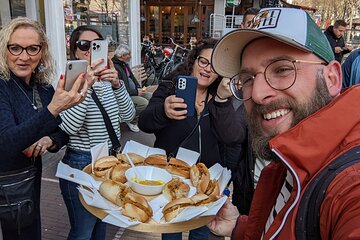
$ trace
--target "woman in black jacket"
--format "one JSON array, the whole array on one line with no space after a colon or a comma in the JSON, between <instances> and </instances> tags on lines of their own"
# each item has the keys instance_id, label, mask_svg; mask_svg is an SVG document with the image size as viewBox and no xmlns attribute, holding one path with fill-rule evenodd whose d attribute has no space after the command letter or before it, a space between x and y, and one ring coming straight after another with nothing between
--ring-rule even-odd
<instances>
[{"instance_id":1,"label":"woman in black jacket","mask_svg":"<svg viewBox=\"0 0 360 240\"><path fill-rule=\"evenodd\" d=\"M179 67L165 78L154 93L146 109L140 114L139 123L139 128L143 131L149 133L154 133L156 137L154 147L165 149L168 155L176 155L177 151L180 146L200 153L199 161L210 167L216 163L221 162L219 150L218 141L212 130L209 117L208 108L208 102L214 99L219 80L218 75L212 70L210 61L213 48L216 42L214 39L199 41L198 45L191 50L184 64ZM175 86L177 75L188 75L195 76L198 80L195 103L196 113L193 117L187 117L186 104L183 103L183 99L175 96ZM189 239L207 239L209 234L209 229L205 226L204 227L190 231ZM181 233L163 234L162 239L181 239Z\"/></svg>"}]
</instances>

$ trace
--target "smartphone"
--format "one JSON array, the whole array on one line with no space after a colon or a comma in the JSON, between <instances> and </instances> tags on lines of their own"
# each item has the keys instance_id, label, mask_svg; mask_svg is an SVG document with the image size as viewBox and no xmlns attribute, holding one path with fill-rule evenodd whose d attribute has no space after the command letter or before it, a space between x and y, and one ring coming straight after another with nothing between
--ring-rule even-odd
<instances>
[{"instance_id":1,"label":"smartphone","mask_svg":"<svg viewBox=\"0 0 360 240\"><path fill-rule=\"evenodd\" d=\"M104 60L101 64L97 65L96 68L100 68L105 67L108 65L108 41L106 40L93 40L91 43L91 64L99 59L103 58Z\"/></svg>"},{"instance_id":2,"label":"smartphone","mask_svg":"<svg viewBox=\"0 0 360 240\"><path fill-rule=\"evenodd\" d=\"M195 102L196 96L197 82L197 78L192 76L177 76L177 79L175 93L177 97L180 97L184 99L184 101L187 105L187 116L194 116L195 114Z\"/></svg>"},{"instance_id":3,"label":"smartphone","mask_svg":"<svg viewBox=\"0 0 360 240\"><path fill-rule=\"evenodd\" d=\"M65 74L65 89L66 91L70 91L74 83L80 74L86 72L87 70L88 63L87 60L69 60L71 61L67 61L66 65Z\"/></svg>"}]
</instances>

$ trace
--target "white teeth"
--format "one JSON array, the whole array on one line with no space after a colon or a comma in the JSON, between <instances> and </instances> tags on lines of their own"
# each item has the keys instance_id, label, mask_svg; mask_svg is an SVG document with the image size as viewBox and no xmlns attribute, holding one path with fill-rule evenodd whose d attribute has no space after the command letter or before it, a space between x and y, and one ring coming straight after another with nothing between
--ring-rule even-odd
<instances>
[{"instance_id":1,"label":"white teeth","mask_svg":"<svg viewBox=\"0 0 360 240\"><path fill-rule=\"evenodd\" d=\"M270 113L267 113L263 115L263 118L267 120L274 119L278 117L284 116L286 114L291 110L287 109L280 109L282 110L278 110Z\"/></svg>"}]
</instances>

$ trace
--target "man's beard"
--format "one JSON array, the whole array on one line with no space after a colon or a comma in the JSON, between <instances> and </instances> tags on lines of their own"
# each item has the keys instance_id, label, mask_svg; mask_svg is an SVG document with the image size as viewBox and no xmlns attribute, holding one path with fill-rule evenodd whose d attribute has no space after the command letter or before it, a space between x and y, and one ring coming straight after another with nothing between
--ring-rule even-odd
<instances>
[{"instance_id":1,"label":"man's beard","mask_svg":"<svg viewBox=\"0 0 360 240\"><path fill-rule=\"evenodd\" d=\"M274 101L267 105L261 105L255 104L253 108L252 112L246 114L247 120L249 127L250 134L252 139L252 144L253 150L258 157L265 160L270 161L277 161L278 157L271 150L268 143L274 137L279 134L278 129L271 130L267 137L265 136L262 130L262 128L258 119L259 115L262 118L264 112L269 112L278 109L284 108L286 106L293 111L294 117L290 127L292 127L308 116L314 113L329 103L333 99L330 95L324 78L321 70L317 73L316 83L316 87L311 97L307 102L303 103L298 103L292 99L282 99Z\"/></svg>"}]
</instances>

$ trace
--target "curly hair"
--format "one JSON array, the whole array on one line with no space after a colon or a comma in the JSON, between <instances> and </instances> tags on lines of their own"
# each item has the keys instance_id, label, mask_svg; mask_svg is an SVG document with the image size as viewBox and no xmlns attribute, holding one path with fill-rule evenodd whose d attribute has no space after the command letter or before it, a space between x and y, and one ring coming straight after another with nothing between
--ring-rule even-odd
<instances>
[{"instance_id":1,"label":"curly hair","mask_svg":"<svg viewBox=\"0 0 360 240\"><path fill-rule=\"evenodd\" d=\"M204 49L213 49L218 41L216 39L208 38L209 39L204 39L199 41L196 45L188 54L184 62L185 63L181 65L165 77L164 79L171 80L175 85L176 77L179 75L191 75L193 68L195 62L197 58ZM214 89L216 90L219 83L221 79L220 75L208 88L212 94Z\"/></svg>"},{"instance_id":2,"label":"curly hair","mask_svg":"<svg viewBox=\"0 0 360 240\"><path fill-rule=\"evenodd\" d=\"M11 21L0 30L0 77L6 80L10 80L10 72L11 72L7 63L7 58L6 54L8 50L7 51L7 46L12 34L19 28L32 28L39 36L41 48L41 59L38 66L33 74L34 79L36 83L47 85L50 84L54 73L54 62L49 49L48 39L42 26L37 22L28 18L24 17L18 17Z\"/></svg>"}]
</instances>

